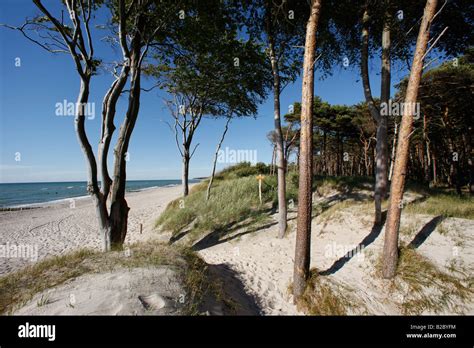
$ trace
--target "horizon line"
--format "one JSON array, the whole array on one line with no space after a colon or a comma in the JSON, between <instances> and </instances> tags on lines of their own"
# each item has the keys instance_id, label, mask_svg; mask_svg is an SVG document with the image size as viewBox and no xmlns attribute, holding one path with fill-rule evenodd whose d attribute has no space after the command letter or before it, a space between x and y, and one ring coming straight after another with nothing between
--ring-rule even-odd
<instances>
[{"instance_id":1,"label":"horizon line","mask_svg":"<svg viewBox=\"0 0 474 348\"><path fill-rule=\"evenodd\" d=\"M85 183L89 182L86 180L82 180L78 181L78 180L69 181L65 180L67 181L41 181L21 182L0 182L0 184L24 184L55 183ZM127 179L126 182L133 181L182 181L182 179ZM194 178L189 179L191 180L198 180L208 178L206 177L198 177ZM97 183L101 183L100 179Z\"/></svg>"}]
</instances>

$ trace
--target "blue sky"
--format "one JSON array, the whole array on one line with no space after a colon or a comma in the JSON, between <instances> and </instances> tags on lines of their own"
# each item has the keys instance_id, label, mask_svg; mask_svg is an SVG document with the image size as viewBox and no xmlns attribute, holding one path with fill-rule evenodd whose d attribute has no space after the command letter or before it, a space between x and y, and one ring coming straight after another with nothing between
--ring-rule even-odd
<instances>
[{"instance_id":1,"label":"blue sky","mask_svg":"<svg viewBox=\"0 0 474 348\"><path fill-rule=\"evenodd\" d=\"M55 104L64 100L75 102L79 86L79 78L73 68L73 62L69 55L62 54L52 55L27 40L18 32L0 27L0 182L77 181L86 180L86 169L84 159L76 138L72 116L55 116ZM127 169L127 178L131 180L166 179L179 179L181 174L181 159L172 133L166 123L171 117L162 100L164 94L157 90L142 94L140 113L129 147L130 158ZM233 120L223 146L238 150L257 150L257 161L271 162L272 149L266 136L273 126L273 109L271 95L259 108L257 118ZM334 104L353 104L363 100L363 92L357 68L342 68L342 56L339 66L335 66L333 76L315 82L315 94ZM208 176L210 172L213 154L224 125L222 120L204 119L196 133L195 142L200 144L190 164L190 177ZM86 121L87 132L93 148L97 148L100 129L100 114L103 95L113 80L108 72L102 72L93 78L90 102L95 102L95 119ZM0 22L20 26L26 17L31 17L39 13L30 0L2 0L0 4ZM286 88L281 97L281 107L284 113L292 103L301 100L301 78ZM96 54L107 62L120 57L110 47L103 43L96 46ZM376 59L371 65L372 74L371 79L374 96L379 96L379 64ZM116 124L118 130L120 117L125 111L125 97L119 103ZM42 2L56 13L59 1L51 0ZM407 71L397 71L392 79L392 84L398 82ZM95 31L95 41L106 34ZM21 67L15 67L15 58L21 58ZM144 80L144 87L151 85L152 81ZM218 164L218 170L225 165ZM316 71L317 78L321 75ZM21 157L18 162L18 152Z\"/></svg>"}]
</instances>

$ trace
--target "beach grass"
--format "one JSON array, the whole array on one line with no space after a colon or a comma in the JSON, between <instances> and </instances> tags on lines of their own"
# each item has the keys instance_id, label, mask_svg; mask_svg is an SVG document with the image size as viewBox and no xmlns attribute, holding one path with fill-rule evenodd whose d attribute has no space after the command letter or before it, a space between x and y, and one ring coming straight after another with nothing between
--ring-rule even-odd
<instances>
[{"instance_id":1,"label":"beach grass","mask_svg":"<svg viewBox=\"0 0 474 348\"><path fill-rule=\"evenodd\" d=\"M474 197L470 196L460 196L453 193L441 192L439 190L430 193L429 197L425 200L407 205L405 211L409 213L434 215L435 216L453 217L469 219L474 219Z\"/></svg>"},{"instance_id":2,"label":"beach grass","mask_svg":"<svg viewBox=\"0 0 474 348\"><path fill-rule=\"evenodd\" d=\"M186 197L172 201L156 222L156 226L164 230L171 231L174 236L187 229L196 239L203 233L226 229L244 221L255 221L261 219L261 214L267 213L275 197L275 181L271 178L263 180L262 187L262 204L259 199L258 182L255 177L242 177L234 179L228 179L217 183L213 189L209 200L206 201L204 185L200 187L194 187L193 191Z\"/></svg>"},{"instance_id":3,"label":"beach grass","mask_svg":"<svg viewBox=\"0 0 474 348\"><path fill-rule=\"evenodd\" d=\"M440 313L447 310L451 313L463 314L467 302L472 301L472 296L474 292L472 275L467 272L447 272L443 271L425 256L421 254L413 248L402 245L399 252L399 259L396 275L394 279L390 281L391 294L398 293L399 303L402 314L407 315L419 315L429 313ZM376 274L381 277L382 263L382 257L380 256L376 264Z\"/></svg>"},{"instance_id":4,"label":"beach grass","mask_svg":"<svg viewBox=\"0 0 474 348\"><path fill-rule=\"evenodd\" d=\"M5 315L11 314L29 301L37 294L85 274L95 274L108 272L120 269L129 269L145 267L169 266L176 270L180 276L187 293L187 300L183 309L183 314L196 315L205 296L209 291L218 292L217 288L211 284L207 277L207 268L203 260L199 258L195 252L183 247L171 247L157 242L135 243L125 250L104 253L86 249L80 250L61 256L49 258L15 272L6 275L0 278L0 314ZM44 295L37 303L38 307L48 303L48 297Z\"/></svg>"},{"instance_id":5,"label":"beach grass","mask_svg":"<svg viewBox=\"0 0 474 348\"><path fill-rule=\"evenodd\" d=\"M318 269L312 269L304 292L297 302L297 308L305 313L310 315L327 316L331 316L335 315L340 316L349 314L351 310L356 310L364 312L365 308L364 304L353 295L353 289L338 282L330 276L320 276Z\"/></svg>"}]
</instances>

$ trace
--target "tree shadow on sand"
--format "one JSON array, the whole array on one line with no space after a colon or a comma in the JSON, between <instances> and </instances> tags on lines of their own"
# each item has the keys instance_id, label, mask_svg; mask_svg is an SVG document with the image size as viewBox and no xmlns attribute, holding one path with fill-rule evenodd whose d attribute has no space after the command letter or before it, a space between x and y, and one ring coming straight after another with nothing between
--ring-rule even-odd
<instances>
[{"instance_id":1,"label":"tree shadow on sand","mask_svg":"<svg viewBox=\"0 0 474 348\"><path fill-rule=\"evenodd\" d=\"M259 214L268 214L268 215L272 213L272 208L267 208L269 209L264 209L259 212L252 211L248 214L240 216L240 218L212 231L202 239L210 238L209 239L213 240L218 237L218 239L227 234L230 234L238 229L244 228L254 223L255 217ZM170 238L169 243L170 245L175 243L180 240L193 231L195 220L184 229ZM250 221L243 222L248 219Z\"/></svg>"},{"instance_id":2,"label":"tree shadow on sand","mask_svg":"<svg viewBox=\"0 0 474 348\"><path fill-rule=\"evenodd\" d=\"M385 223L387 215L387 210L382 213L382 224L374 224L370 233L353 249L347 253L342 257L335 261L331 267L319 273L321 275L328 275L333 274L339 270L351 259L364 248L373 243L380 233ZM444 216L440 215L440 216L435 217L431 220L418 232L414 238L407 247L413 249L417 248L426 241L426 240L436 228L444 219Z\"/></svg>"},{"instance_id":3,"label":"tree shadow on sand","mask_svg":"<svg viewBox=\"0 0 474 348\"><path fill-rule=\"evenodd\" d=\"M323 275L323 276L333 274L339 270L351 259L364 248L373 243L380 233L385 223L387 215L387 211L382 212L382 222L379 224L374 224L369 234L353 249L337 260L327 269L318 274Z\"/></svg>"},{"instance_id":4,"label":"tree shadow on sand","mask_svg":"<svg viewBox=\"0 0 474 348\"><path fill-rule=\"evenodd\" d=\"M214 298L208 298L204 306L210 309L211 315L249 315L253 316L263 314L257 298L245 291L245 286L239 278L237 273L226 264L219 264L217 265L208 265L210 280L214 282L219 283L223 292L223 303L217 303Z\"/></svg>"},{"instance_id":5,"label":"tree shadow on sand","mask_svg":"<svg viewBox=\"0 0 474 348\"><path fill-rule=\"evenodd\" d=\"M407 247L410 248L415 249L417 248L426 241L426 240L436 228L445 218L443 215L439 215L430 220L417 234Z\"/></svg>"},{"instance_id":6,"label":"tree shadow on sand","mask_svg":"<svg viewBox=\"0 0 474 348\"><path fill-rule=\"evenodd\" d=\"M247 226L252 224L254 222L249 222L248 224L235 226L231 229L229 225L219 229L218 229L208 234L192 246L192 250L197 251L209 248L216 245L228 242L235 239L248 234L252 233L268 228L277 224L277 222L272 222L252 228L240 233L235 234L225 238L221 239L224 236L233 232L238 229L244 228Z\"/></svg>"}]
</instances>

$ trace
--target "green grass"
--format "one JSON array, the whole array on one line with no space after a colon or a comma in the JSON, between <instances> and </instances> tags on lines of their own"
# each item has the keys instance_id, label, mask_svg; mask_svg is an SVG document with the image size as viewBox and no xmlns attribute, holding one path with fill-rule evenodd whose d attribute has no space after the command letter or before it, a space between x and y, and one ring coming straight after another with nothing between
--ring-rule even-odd
<instances>
[{"instance_id":1,"label":"green grass","mask_svg":"<svg viewBox=\"0 0 474 348\"><path fill-rule=\"evenodd\" d=\"M185 233L191 244L206 233L218 232L220 238L240 227L239 224L245 221L247 227L257 223L262 223L268 221L269 213L276 210L278 205L277 186L277 175L266 175L262 185L263 195L263 204L260 204L258 196L258 182L255 175L265 170L243 163L226 169L217 175L212 190L210 200L206 202L205 197L208 180L193 187L189 195L171 202L156 222L156 226L163 230L172 232L174 237ZM371 178L361 177L315 177L313 184L313 191L317 188L320 193L336 190L344 194L350 194L355 190L370 190L373 184ZM286 195L290 212L293 204L297 205L298 193L298 172L288 172L286 178L287 185ZM317 215L327 210L326 216L356 203L352 199L336 203L333 207L322 203L314 207L313 212Z\"/></svg>"},{"instance_id":2,"label":"green grass","mask_svg":"<svg viewBox=\"0 0 474 348\"><path fill-rule=\"evenodd\" d=\"M215 180L220 181L218 180L223 180L234 179L251 176L255 176L259 174L267 175L270 171L270 167L263 163L257 163L253 165L249 162L241 162L226 168L221 171L215 175Z\"/></svg>"},{"instance_id":3,"label":"green grass","mask_svg":"<svg viewBox=\"0 0 474 348\"><path fill-rule=\"evenodd\" d=\"M205 188L195 189L186 197L171 202L156 222L156 226L171 232L176 235L186 229L190 229L190 234L197 238L201 233L229 229L234 225L249 219L252 221L260 219L262 214L268 211L276 195L276 187L273 178L265 178L262 185L262 204L260 204L258 192L258 182L255 177L244 177L240 178L224 180L216 184L212 191L209 201L205 201Z\"/></svg>"},{"instance_id":4,"label":"green grass","mask_svg":"<svg viewBox=\"0 0 474 348\"><path fill-rule=\"evenodd\" d=\"M473 282L473 278L468 273L456 272L447 273L442 271L427 258L420 254L415 249L402 246L400 249L400 253L396 276L391 282L390 286L392 291L396 291L403 295L403 299L400 303L401 310L404 315L418 315L429 312L436 313L440 313L444 311L461 314L463 313L465 303L472 300L473 290L472 286ZM379 258L376 268L380 276L383 259Z\"/></svg>"},{"instance_id":5,"label":"green grass","mask_svg":"<svg viewBox=\"0 0 474 348\"><path fill-rule=\"evenodd\" d=\"M437 216L441 215L447 217L455 217L469 219L474 219L474 198L469 196L458 197L458 195L446 193L433 192L426 200L407 205L405 211L409 213L424 214Z\"/></svg>"},{"instance_id":6,"label":"green grass","mask_svg":"<svg viewBox=\"0 0 474 348\"><path fill-rule=\"evenodd\" d=\"M174 268L182 279L187 294L182 313L193 315L197 314L204 297L210 291L217 293L217 287L208 281L206 264L193 252L185 248L170 247L153 241L146 244L135 244L130 247L130 256L126 257L123 251L113 251L105 253L88 250L82 250L58 257L49 258L0 278L0 314L9 314L29 301L37 294L85 274L102 273L122 269L127 269L168 265ZM48 297L43 297L37 301L37 306L46 305L49 301Z\"/></svg>"}]
</instances>

